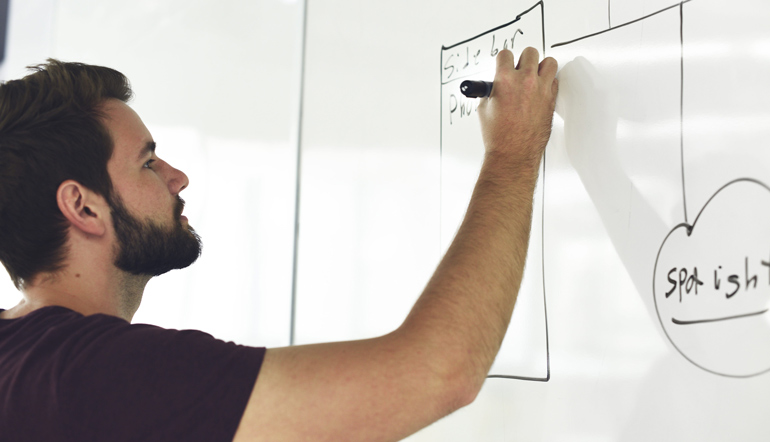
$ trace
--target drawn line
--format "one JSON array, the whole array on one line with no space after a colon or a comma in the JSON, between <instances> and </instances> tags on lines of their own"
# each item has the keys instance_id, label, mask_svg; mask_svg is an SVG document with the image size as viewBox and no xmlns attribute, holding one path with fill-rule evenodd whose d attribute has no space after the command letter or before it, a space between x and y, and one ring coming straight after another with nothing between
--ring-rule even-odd
<instances>
[{"instance_id":1,"label":"drawn line","mask_svg":"<svg viewBox=\"0 0 770 442\"><path fill-rule=\"evenodd\" d=\"M543 302L545 321L546 355L547 369L546 377L543 381L548 382L550 379L550 355L549 336L546 289L545 278L545 206L546 184L546 173L547 167L545 152L543 158L543 187L541 225L541 267L543 275ZM543 57L546 58L546 29L545 22L544 3L541 2L541 20Z\"/></svg>"},{"instance_id":2,"label":"drawn line","mask_svg":"<svg viewBox=\"0 0 770 442\"><path fill-rule=\"evenodd\" d=\"M567 45L573 43L617 29L624 27L629 25L646 19L661 13L679 6L693 0L685 0L680 3L673 5L652 13L646 16L633 20L629 22L618 25L614 27L591 34L580 37L573 40L568 41L554 44L550 48L555 48L561 46Z\"/></svg>"},{"instance_id":3,"label":"drawn line","mask_svg":"<svg viewBox=\"0 0 770 442\"><path fill-rule=\"evenodd\" d=\"M546 377L531 377L493 374L486 377L489 378L494 378L541 382L548 382L550 379L550 357L548 327L548 320L545 295L545 276L543 275L543 294L546 343ZM444 51L469 42L473 40L517 22L523 16L540 6L541 10L542 48L545 55L546 47L544 4L541 0L525 11L517 15L516 19L512 21L450 46L442 46L442 56ZM545 205L544 201L545 195L545 155L543 158L543 199L541 227L543 233L542 244L543 251L542 260L543 273L544 275L544 231ZM440 122L441 126L440 145L440 162L443 164L443 86L460 78L460 77L445 82L442 81L441 114ZM443 61L440 67L440 78L443 78ZM440 186L443 181L443 167L440 174ZM440 198L443 199L443 194L440 190ZM440 210L443 210L443 206L440 206Z\"/></svg>"},{"instance_id":4,"label":"drawn line","mask_svg":"<svg viewBox=\"0 0 770 442\"><path fill-rule=\"evenodd\" d=\"M547 305L545 269L545 206L546 184L546 157L544 153L543 160L543 189L541 213L541 266L543 278L542 282L543 288L543 304L545 320L546 357L547 358L546 365L547 371L545 381L550 380L550 354L549 335L548 320Z\"/></svg>"},{"instance_id":5,"label":"drawn line","mask_svg":"<svg viewBox=\"0 0 770 442\"><path fill-rule=\"evenodd\" d=\"M548 377L544 378L530 377L518 376L496 375L490 375L486 377L489 379L495 378L500 379L508 379L519 380L539 382L549 382L550 374Z\"/></svg>"},{"instance_id":6,"label":"drawn line","mask_svg":"<svg viewBox=\"0 0 770 442\"><path fill-rule=\"evenodd\" d=\"M546 182L546 157L544 153L543 159L542 174L543 180L541 216L541 264L543 279L542 278L543 290L543 302L545 322L546 363L546 375L544 378L536 377L513 376L505 375L488 375L487 378L493 378L510 379L530 381L541 382L548 382L550 379L550 353L549 336L547 306L547 300L545 282L546 281L545 274L545 206Z\"/></svg>"},{"instance_id":7,"label":"drawn line","mask_svg":"<svg viewBox=\"0 0 770 442\"><path fill-rule=\"evenodd\" d=\"M725 184L718 189L706 202L701 210L696 217L691 226L688 227L688 236L690 236L697 222L701 215L705 210L706 206L722 191L729 186L739 182L750 182L758 185L764 188L770 193L770 187L764 183L756 179L752 178L739 178L731 181Z\"/></svg>"},{"instance_id":8,"label":"drawn line","mask_svg":"<svg viewBox=\"0 0 770 442\"><path fill-rule=\"evenodd\" d=\"M542 203L541 212L541 266L543 278L542 282L545 332L546 356L546 377L534 377L503 375L488 375L487 378L493 378L519 380L537 382L549 382L551 373L550 370L550 354L549 335L547 305L547 300L545 282L545 203L546 183L546 157L544 152L542 162L542 195L541 199ZM541 8L542 49L544 58L546 55L546 36L544 8L542 0L539 4ZM518 16L517 20L526 13L532 11L537 4Z\"/></svg>"},{"instance_id":9,"label":"drawn line","mask_svg":"<svg viewBox=\"0 0 770 442\"><path fill-rule=\"evenodd\" d=\"M545 21L544 4L542 1L540 2L541 16L542 41L543 56L545 59L546 55L546 30Z\"/></svg>"},{"instance_id":10,"label":"drawn line","mask_svg":"<svg viewBox=\"0 0 770 442\"><path fill-rule=\"evenodd\" d=\"M462 45L485 35L500 29L508 26L520 20L522 16L528 13L532 10L539 5L542 7L543 1L541 0L525 11L521 13L512 21L499 26L487 31L481 33L473 37L452 45L450 46L442 46L442 51L450 49ZM543 24L544 27L544 21Z\"/></svg>"},{"instance_id":11,"label":"drawn line","mask_svg":"<svg viewBox=\"0 0 770 442\"><path fill-rule=\"evenodd\" d=\"M652 287L653 299L657 316L662 327L663 332L677 351L686 359L695 366L707 372L727 378L748 378L770 372L770 368L765 369L757 372L743 375L735 375L723 373L707 368L692 359L683 352L676 344L667 330L661 315L655 288L655 282L657 278L658 266L663 248L668 240L675 232L681 228L685 229L688 236L692 234L701 216L705 211L707 207L717 195L729 186L742 182L754 183L762 187L770 193L770 186L752 178L739 178L728 183L719 188L709 199L703 206L691 225L686 223L681 223L674 227L665 237L659 249L655 262L652 280Z\"/></svg>"},{"instance_id":12,"label":"drawn line","mask_svg":"<svg viewBox=\"0 0 770 442\"><path fill-rule=\"evenodd\" d=\"M300 77L299 106L298 113L296 179L295 186L295 208L294 241L292 272L291 301L289 345L295 345L296 325L297 283L298 271L298 249L300 224L299 219L300 212L301 170L303 125L304 103L305 69L307 38L307 6L308 0L302 1L302 10L303 16Z\"/></svg>"},{"instance_id":13,"label":"drawn line","mask_svg":"<svg viewBox=\"0 0 770 442\"><path fill-rule=\"evenodd\" d=\"M443 86L450 83L467 78L475 76L485 71L482 71L484 70L477 72L472 72L472 73L456 77L446 81L442 81L441 84ZM442 73L442 78L443 76L443 71Z\"/></svg>"},{"instance_id":14,"label":"drawn line","mask_svg":"<svg viewBox=\"0 0 770 442\"><path fill-rule=\"evenodd\" d=\"M717 322L748 317L761 315L767 312L770 309L766 309L762 311L744 314L727 317L720 318L706 319L686 321L679 320L675 318L671 318L673 323L679 325L690 325L695 324Z\"/></svg>"},{"instance_id":15,"label":"drawn line","mask_svg":"<svg viewBox=\"0 0 770 442\"><path fill-rule=\"evenodd\" d=\"M551 48L563 46L573 43L617 29L630 25L649 18L677 7L679 8L680 16L680 153L682 184L683 207L685 223L689 223L687 212L684 157L684 134L683 128L684 98L684 63L683 48L684 44L683 31L683 5L693 0L685 0L681 2L667 7L637 19L604 30L568 41L552 45ZM608 10L609 10L611 0L608 0Z\"/></svg>"},{"instance_id":16,"label":"drawn line","mask_svg":"<svg viewBox=\"0 0 770 442\"><path fill-rule=\"evenodd\" d=\"M684 101L684 76L683 37L683 3L680 3L679 7L680 11L680 155L682 175L682 188L685 223L688 223L686 196L685 175L684 154L683 123Z\"/></svg>"},{"instance_id":17,"label":"drawn line","mask_svg":"<svg viewBox=\"0 0 770 442\"><path fill-rule=\"evenodd\" d=\"M439 131L440 137L439 177L439 224L439 239L443 231L443 222L441 214L443 213L443 113L444 109L443 104L443 82L442 82L440 98L440 129ZM440 78L440 83L443 79L443 46L439 60L440 66L439 70ZM439 252L438 257L440 262L442 256L442 245L440 240L439 243Z\"/></svg>"}]
</instances>

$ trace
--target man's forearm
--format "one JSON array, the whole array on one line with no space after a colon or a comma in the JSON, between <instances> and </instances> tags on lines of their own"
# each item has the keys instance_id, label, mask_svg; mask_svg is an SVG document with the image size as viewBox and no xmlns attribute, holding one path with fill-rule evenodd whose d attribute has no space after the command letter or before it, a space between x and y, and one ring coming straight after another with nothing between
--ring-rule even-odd
<instances>
[{"instance_id":1,"label":"man's forearm","mask_svg":"<svg viewBox=\"0 0 770 442\"><path fill-rule=\"evenodd\" d=\"M508 326L523 274L532 216L532 202L539 164L511 164L493 155L487 155L464 220L453 242L404 325L413 329L432 342L432 349L441 354L436 358L449 357L446 361L439 361L462 371L451 376L469 377L479 384L483 381L499 349Z\"/></svg>"}]
</instances>

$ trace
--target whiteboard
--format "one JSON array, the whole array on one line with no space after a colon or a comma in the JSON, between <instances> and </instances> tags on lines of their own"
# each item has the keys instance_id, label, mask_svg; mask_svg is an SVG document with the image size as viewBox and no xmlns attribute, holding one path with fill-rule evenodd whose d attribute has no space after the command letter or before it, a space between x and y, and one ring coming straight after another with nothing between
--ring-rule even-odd
<instances>
[{"instance_id":1,"label":"whiteboard","mask_svg":"<svg viewBox=\"0 0 770 442\"><path fill-rule=\"evenodd\" d=\"M548 146L535 199L536 210L524 284L505 343L490 378L474 404L408 438L415 441L606 440L766 440L770 434L762 409L769 391L767 309L770 275L765 223L770 172L766 150L768 119L762 105L770 93L764 80L770 67L770 36L765 29L770 7L758 1L718 2L712 0L631 2L618 0L433 2L373 4L340 1L309 4L302 181L303 191L300 222L297 335L300 342L371 337L398 326L430 275L458 224L481 159L473 102L462 99L443 77L449 55L475 66L467 78L492 78L473 42L493 48L492 35L523 27L513 47L536 34L546 41L526 43L559 60L561 88L552 138ZM523 28L536 25L539 10L542 33ZM328 85L346 84L342 92Z\"/></svg>"}]
</instances>

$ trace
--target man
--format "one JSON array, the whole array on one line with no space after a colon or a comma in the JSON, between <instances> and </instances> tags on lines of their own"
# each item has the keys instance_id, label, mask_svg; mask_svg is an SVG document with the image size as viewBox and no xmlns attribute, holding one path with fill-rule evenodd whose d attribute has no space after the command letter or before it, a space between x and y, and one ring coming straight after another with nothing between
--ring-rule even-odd
<instances>
[{"instance_id":1,"label":"man","mask_svg":"<svg viewBox=\"0 0 770 442\"><path fill-rule=\"evenodd\" d=\"M537 50L527 48L516 66L510 51L499 52L493 94L478 105L486 155L465 219L452 245L403 325L388 335L369 340L263 350L224 343L200 332L167 330L129 323L140 303L144 287L151 277L193 263L200 251L199 239L182 214L181 193L189 179L157 156L150 132L126 103L132 94L123 75L105 68L51 61L26 78L0 86L0 258L24 297L17 306L0 314L0 440L282 441L309 440L391 441L401 439L472 401L480 389L505 334L521 280L530 226L533 194L543 150L549 138L557 85L555 60L548 58L539 63Z\"/></svg>"}]
</instances>

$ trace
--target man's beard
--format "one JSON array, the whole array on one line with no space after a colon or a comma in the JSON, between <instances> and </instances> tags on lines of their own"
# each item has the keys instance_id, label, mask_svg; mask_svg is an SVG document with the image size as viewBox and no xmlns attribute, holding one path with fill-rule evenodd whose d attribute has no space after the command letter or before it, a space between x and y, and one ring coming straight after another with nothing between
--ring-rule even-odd
<instances>
[{"instance_id":1,"label":"man's beard","mask_svg":"<svg viewBox=\"0 0 770 442\"><path fill-rule=\"evenodd\" d=\"M174 208L173 226L165 227L148 220L142 221L132 216L128 211L119 196L114 196L110 204L114 229L117 237L116 257L114 263L119 269L135 275L159 276L171 270L184 268L195 262L202 252L202 245L200 237L192 228L183 226L180 218L185 202L177 196L177 203Z\"/></svg>"}]
</instances>

